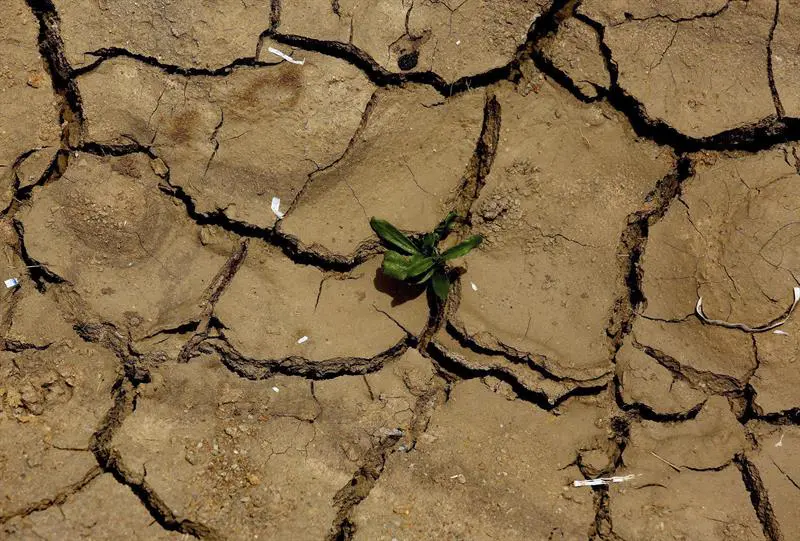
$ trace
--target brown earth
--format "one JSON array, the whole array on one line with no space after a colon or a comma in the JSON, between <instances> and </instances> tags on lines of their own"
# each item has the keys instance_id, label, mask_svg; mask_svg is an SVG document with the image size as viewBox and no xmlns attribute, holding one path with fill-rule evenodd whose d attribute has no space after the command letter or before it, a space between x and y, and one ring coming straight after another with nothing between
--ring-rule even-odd
<instances>
[{"instance_id":1,"label":"brown earth","mask_svg":"<svg viewBox=\"0 0 800 541\"><path fill-rule=\"evenodd\" d=\"M794 540L800 527L800 319L790 311L793 287L800 286L800 189L800 2L785 0L559 0L282 1L6 0L0 18L0 279L19 279L0 296L0 539L419 540ZM476 233L486 241L459 263L447 302L381 274L381 246L369 227L369 216L384 217L408 233L429 231L451 209L463 216L448 242ZM610 486L574 486L572 481L628 475ZM753 329L788 316L779 333ZM739 327L704 321L695 310L700 296L707 316ZM289 63L270 50L278 50L305 64ZM280 218L269 207L280 197Z\"/></svg>"}]
</instances>

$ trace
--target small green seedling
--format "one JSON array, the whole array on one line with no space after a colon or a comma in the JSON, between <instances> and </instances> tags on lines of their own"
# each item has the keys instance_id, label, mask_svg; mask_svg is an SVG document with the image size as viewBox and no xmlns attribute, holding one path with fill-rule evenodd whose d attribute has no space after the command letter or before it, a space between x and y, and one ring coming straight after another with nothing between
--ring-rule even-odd
<instances>
[{"instance_id":1,"label":"small green seedling","mask_svg":"<svg viewBox=\"0 0 800 541\"><path fill-rule=\"evenodd\" d=\"M464 256L481 243L483 239L480 235L472 236L460 243L442 252L436 247L440 240L446 236L458 214L452 211L433 231L412 240L387 221L373 217L369 223L375 232L390 248L384 255L382 271L390 277L418 284L428 283L437 297L443 301L447 298L450 286L447 270L447 261Z\"/></svg>"}]
</instances>

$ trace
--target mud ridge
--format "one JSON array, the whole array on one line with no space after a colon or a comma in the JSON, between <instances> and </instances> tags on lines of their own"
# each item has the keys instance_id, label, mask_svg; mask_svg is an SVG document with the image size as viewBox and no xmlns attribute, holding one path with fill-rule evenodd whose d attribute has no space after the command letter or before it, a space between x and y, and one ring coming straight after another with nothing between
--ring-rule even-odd
<instances>
[{"instance_id":1,"label":"mud ridge","mask_svg":"<svg viewBox=\"0 0 800 541\"><path fill-rule=\"evenodd\" d=\"M730 376L711 372L698 370L692 367L683 365L674 358L659 350L649 346L641 344L634 340L633 343L634 347L644 352L673 374L696 387L702 386L709 392L713 394L723 394L739 392L743 391L746 383Z\"/></svg>"},{"instance_id":2,"label":"mud ridge","mask_svg":"<svg viewBox=\"0 0 800 541\"><path fill-rule=\"evenodd\" d=\"M446 329L450 336L457 340L460 345L477 353L500 355L513 362L523 364L535 370L545 377L552 380L582 386L590 386L594 383L607 377L608 373L584 380L580 380L567 376L561 376L548 369L545 365L550 364L550 359L543 355L527 353L506 345L493 338L494 344L488 345L467 334L457 323L448 318Z\"/></svg>"},{"instance_id":3,"label":"mud ridge","mask_svg":"<svg viewBox=\"0 0 800 541\"><path fill-rule=\"evenodd\" d=\"M408 338L403 339L388 349L370 358L338 357L319 361L315 361L297 356L291 356L280 359L259 360L246 358L237 352L222 336L203 342L219 354L222 362L230 371L245 379L256 380L265 379L277 374L281 375L300 376L313 380L324 380L346 375L362 375L374 372L381 369L386 362L403 354L409 347Z\"/></svg>"},{"instance_id":4,"label":"mud ridge","mask_svg":"<svg viewBox=\"0 0 800 541\"><path fill-rule=\"evenodd\" d=\"M519 399L532 404L545 411L552 411L571 398L579 396L591 396L600 394L608 388L608 382L593 385L577 386L554 399L544 393L523 385L514 374L501 368L492 367L486 368L470 366L462 359L448 350L443 346L433 339L427 346L425 353L442 369L457 380L466 380L490 376L509 384Z\"/></svg>"},{"instance_id":5,"label":"mud ridge","mask_svg":"<svg viewBox=\"0 0 800 541\"><path fill-rule=\"evenodd\" d=\"M751 501L758 517L762 525L764 535L770 541L782 541L785 539L781 531L780 526L774 514L768 495L767 491L762 482L759 471L753 463L743 454L739 454L733 459L741 473L744 484L750 496Z\"/></svg>"},{"instance_id":6,"label":"mud ridge","mask_svg":"<svg viewBox=\"0 0 800 541\"><path fill-rule=\"evenodd\" d=\"M242 265L247 255L249 239L244 239L211 281L203 300L204 307L200 322L197 325L192 336L183 346L178 357L178 363L187 362L195 352L200 343L207 338L216 304Z\"/></svg>"},{"instance_id":7,"label":"mud ridge","mask_svg":"<svg viewBox=\"0 0 800 541\"><path fill-rule=\"evenodd\" d=\"M655 412L648 404L640 402L625 402L621 393L621 384L618 376L615 375L611 387L613 388L616 404L619 409L627 413L634 414L637 418L649 421L666 423L669 422L679 422L695 419L705 404L705 400L686 411L682 412L667 414Z\"/></svg>"},{"instance_id":8,"label":"mud ridge","mask_svg":"<svg viewBox=\"0 0 800 541\"><path fill-rule=\"evenodd\" d=\"M59 506L66 502L69 498L82 490L86 487L103 472L100 467L96 466L88 471L81 479L66 487L57 494L49 498L46 498L0 516L0 526L15 517L24 517L36 512L43 511L54 506Z\"/></svg>"}]
</instances>

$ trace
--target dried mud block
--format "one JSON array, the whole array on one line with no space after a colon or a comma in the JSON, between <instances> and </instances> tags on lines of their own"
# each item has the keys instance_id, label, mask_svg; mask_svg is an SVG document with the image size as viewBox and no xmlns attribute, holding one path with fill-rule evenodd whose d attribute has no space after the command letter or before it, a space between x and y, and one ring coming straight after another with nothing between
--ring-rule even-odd
<instances>
[{"instance_id":1,"label":"dried mud block","mask_svg":"<svg viewBox=\"0 0 800 541\"><path fill-rule=\"evenodd\" d=\"M156 68L130 60L108 62L79 79L87 120L88 136L91 140L124 144L134 140L151 146L164 163L160 171L169 181L193 199L196 211L205 214L222 214L230 219L264 228L271 227L277 219L270 209L273 196L281 198L281 210L285 211L308 180L309 175L339 158L359 125L373 88L360 71L345 62L309 52L304 66L286 63L255 69L238 69L224 77L184 77L167 74Z\"/></svg>"},{"instance_id":2,"label":"dried mud block","mask_svg":"<svg viewBox=\"0 0 800 541\"><path fill-rule=\"evenodd\" d=\"M706 400L706 394L682 377L677 377L655 359L626 341L616 356L616 370L621 398L625 404L642 408L656 415L663 416L674 416L685 415L697 408Z\"/></svg>"},{"instance_id":3,"label":"dried mud block","mask_svg":"<svg viewBox=\"0 0 800 541\"><path fill-rule=\"evenodd\" d=\"M584 387L598 387L606 384L610 377L606 376L594 381L579 381L556 379L543 372L540 367L529 361L521 360L501 354L494 354L490 352L480 352L470 349L446 332L440 332L432 343L432 347L438 352L449 362L478 374L492 374L506 381L510 379L526 391L539 395L543 395L550 405L554 405L561 401L571 392Z\"/></svg>"},{"instance_id":4,"label":"dried mud block","mask_svg":"<svg viewBox=\"0 0 800 541\"><path fill-rule=\"evenodd\" d=\"M788 164L781 148L756 154L730 155L702 154L698 156L695 175L683 183L681 196L673 202L664 218L650 228L647 247L641 264L644 274L642 288L647 300L645 315L662 319L678 319L694 312L698 295L702 296L704 312L708 317L758 326L768 322L785 311L792 301L792 289L796 284L793 274L800 268L800 248L793 242L800 229L795 210L800 204L796 186L798 177L795 168Z\"/></svg>"},{"instance_id":5,"label":"dried mud block","mask_svg":"<svg viewBox=\"0 0 800 541\"><path fill-rule=\"evenodd\" d=\"M607 89L610 85L610 76L606 68L605 61L601 53L599 39L596 32L587 24L576 18L568 18L561 23L557 32L554 36L546 38L540 46L540 51L554 66L568 77L582 96L588 99L596 98L601 90Z\"/></svg>"},{"instance_id":6,"label":"dried mud block","mask_svg":"<svg viewBox=\"0 0 800 541\"><path fill-rule=\"evenodd\" d=\"M606 2L602 0L589 0L578 10L605 26L604 40L618 68L620 88L641 102L650 117L662 120L683 134L694 137L704 137L759 121L776 113L769 86L767 71L767 49L775 6L773 1L733 1L673 2L657 3L638 1Z\"/></svg>"},{"instance_id":7,"label":"dried mud block","mask_svg":"<svg viewBox=\"0 0 800 541\"><path fill-rule=\"evenodd\" d=\"M187 216L184 208L159 191L158 180L144 155L135 155L118 158L101 158L80 153L74 158L62 179L35 192L33 205L22 213L26 246L31 257L68 282L98 317L129 331L135 340L167 328L173 328L197 318L206 289L227 258L202 246L196 226Z\"/></svg>"},{"instance_id":8,"label":"dried mud block","mask_svg":"<svg viewBox=\"0 0 800 541\"><path fill-rule=\"evenodd\" d=\"M800 116L800 57L798 51L800 28L800 18L798 14L800 7L800 0L781 0L777 24L775 28L771 47L772 51L772 64L775 86L781 102L787 116L794 117Z\"/></svg>"},{"instance_id":9,"label":"dried mud block","mask_svg":"<svg viewBox=\"0 0 800 541\"><path fill-rule=\"evenodd\" d=\"M659 479L655 483L643 481L627 482L611 488L610 507L614 533L623 539L646 539L654 541L672 541L676 539L701 539L711 541L764 541L762 527L755 513L740 473L734 465L719 471L696 472L689 471L666 473L654 472L651 465L633 461L627 469L617 474L631 473L645 475Z\"/></svg>"},{"instance_id":10,"label":"dried mud block","mask_svg":"<svg viewBox=\"0 0 800 541\"><path fill-rule=\"evenodd\" d=\"M637 140L624 119L603 105L584 105L540 77L527 97L517 93L508 84L498 91L503 120L498 152L484 188L472 209L473 232L483 234L487 241L463 260L467 271L461 283L473 282L478 290L463 285L460 307L450 323L462 333L483 346L522 358L529 358L553 375L578 381L595 380L610 372L613 348L606 331L615 302L624 292L623 267L616 251L629 214L641 207L647 195L672 166L672 155L648 142Z\"/></svg>"},{"instance_id":11,"label":"dried mud block","mask_svg":"<svg viewBox=\"0 0 800 541\"><path fill-rule=\"evenodd\" d=\"M82 479L97 462L88 450L89 441L112 402L111 390L116 378L116 360L113 355L93 346L85 346L75 335L72 340L41 351L31 349L16 353L8 351L0 353L0 434L0 479L0 517L55 495Z\"/></svg>"},{"instance_id":12,"label":"dried mud block","mask_svg":"<svg viewBox=\"0 0 800 541\"><path fill-rule=\"evenodd\" d=\"M355 540L393 539L415 540L432 539L546 539L555 532L567 539L584 539L594 519L591 491L570 488L571 481L582 477L574 463L578 449L601 434L596 425L602 413L591 401L571 401L563 407L563 414L555 417L526 402L508 399L494 393L475 378L455 386L448 401L436 410L425 433L421 435L413 453L392 453L381 477L368 496L354 511Z\"/></svg>"},{"instance_id":13,"label":"dried mud block","mask_svg":"<svg viewBox=\"0 0 800 541\"><path fill-rule=\"evenodd\" d=\"M772 426L766 423L755 422L748 424L748 429L754 434L757 444L756 449L748 453L748 457L757 470L773 511L776 520L785 539L791 539L800 526L800 428L793 426Z\"/></svg>"},{"instance_id":14,"label":"dried mud block","mask_svg":"<svg viewBox=\"0 0 800 541\"><path fill-rule=\"evenodd\" d=\"M113 441L127 467L136 472L146 471L145 480L177 516L196 520L224 532L232 539L250 539L267 531L272 539L323 539L336 517L335 493L348 484L367 453L395 429L408 431L410 417L405 410L416 401L412 389L426 386L432 368L418 356L408 355L367 377L349 376L316 383L297 377L280 376L257 382L236 377L214 358L201 358L188 364L163 366L145 388L134 412L128 418Z\"/></svg>"},{"instance_id":15,"label":"dried mud block","mask_svg":"<svg viewBox=\"0 0 800 541\"><path fill-rule=\"evenodd\" d=\"M46 168L33 167L33 163L40 154L47 163L51 160L59 145L60 130L58 120L58 110L48 74L38 50L38 22L23 0L8 0L3 7L3 15L0 19L0 49L3 53L0 62L0 150L0 204L4 207L10 203L16 176L27 182L28 176L41 175ZM17 160L22 160L19 165L29 162L24 173L13 169ZM34 151L31 156L24 157L25 152Z\"/></svg>"},{"instance_id":16,"label":"dried mud block","mask_svg":"<svg viewBox=\"0 0 800 541\"><path fill-rule=\"evenodd\" d=\"M657 471L675 471L650 453L654 453L678 467L693 470L704 470L719 469L731 463L735 455L743 451L746 442L743 428L736 418L729 405L727 399L721 396L714 396L709 398L695 418L690 420L673 423L641 421L631 426L630 439L632 445L627 446L623 459L626 464L644 462L648 468L659 465L667 467ZM645 479L643 475L636 483L661 482L660 478L651 478ZM631 473L639 473L630 466Z\"/></svg>"},{"instance_id":17,"label":"dried mud block","mask_svg":"<svg viewBox=\"0 0 800 541\"><path fill-rule=\"evenodd\" d=\"M144 0L54 0L61 19L61 34L65 44L67 60L75 67L91 63L97 58L89 53L108 48L120 48L136 54L152 57L165 64L212 69L224 66L239 58L254 56L260 34L270 25L270 0L254 0L221 4L213 2Z\"/></svg>"},{"instance_id":18,"label":"dried mud block","mask_svg":"<svg viewBox=\"0 0 800 541\"><path fill-rule=\"evenodd\" d=\"M449 82L504 66L513 59L518 48L526 41L529 30L535 21L550 4L544 0L515 0L456 2L436 1L416 3L346 0L309 0L305 2L288 2L282 5L279 32L319 39L350 43L363 50L385 69L392 72L433 71Z\"/></svg>"},{"instance_id":19,"label":"dried mud block","mask_svg":"<svg viewBox=\"0 0 800 541\"><path fill-rule=\"evenodd\" d=\"M617 475L634 474L635 479L610 487L610 508L614 531L621 539L648 539L663 541L676 539L741 540L763 540L762 530L739 471L732 461L735 455L743 451L745 444L744 430L734 416L724 397L711 397L695 419L672 424L643 421L632 426L629 441L623 456L624 469L617 471ZM652 454L652 452L681 469L680 473Z\"/></svg>"},{"instance_id":20,"label":"dried mud block","mask_svg":"<svg viewBox=\"0 0 800 541\"><path fill-rule=\"evenodd\" d=\"M800 345L797 340L800 335L800 321L796 313L779 329L789 335L774 334L773 332L754 334L759 364L750 382L755 392L753 403L754 409L761 415L779 413L800 407L800 374L797 363L800 358Z\"/></svg>"},{"instance_id":21,"label":"dried mud block","mask_svg":"<svg viewBox=\"0 0 800 541\"><path fill-rule=\"evenodd\" d=\"M117 482L111 474L103 474L93 480L84 488L72 495L62 504L19 518L13 519L3 526L4 539L15 541L34 539L53 541L64 539L93 539L98 540L127 539L145 539L157 541L178 541L185 538L184 534L163 530L143 506L131 489Z\"/></svg>"},{"instance_id":22,"label":"dried mud block","mask_svg":"<svg viewBox=\"0 0 800 541\"><path fill-rule=\"evenodd\" d=\"M319 251L348 255L355 251L363 241L374 237L369 225L369 219L374 216L388 220L402 230L431 231L447 213L446 203L458 186L470 163L481 129L483 115L484 93L475 91L441 102L441 96L428 87L410 86L406 88L382 90L375 95L366 125L340 162L314 176L297 201L297 208L281 223L281 230Z\"/></svg>"},{"instance_id":23,"label":"dried mud block","mask_svg":"<svg viewBox=\"0 0 800 541\"><path fill-rule=\"evenodd\" d=\"M716 326L704 325L694 318L684 323L670 323L639 318L634 324L632 336L635 343L650 355L660 357L663 364L680 373L699 389L716 393L742 389L756 368L757 364L750 335L737 330L728 329Z\"/></svg>"},{"instance_id":24,"label":"dried mud block","mask_svg":"<svg viewBox=\"0 0 800 541\"><path fill-rule=\"evenodd\" d=\"M41 349L49 346L54 343L76 338L72 328L59 313L58 307L51 297L38 292L34 287L23 286L19 290L14 292L12 301L13 306L10 318L11 322L5 336L6 348L10 349L37 348Z\"/></svg>"},{"instance_id":25,"label":"dried mud block","mask_svg":"<svg viewBox=\"0 0 800 541\"><path fill-rule=\"evenodd\" d=\"M370 364L398 352L406 335L398 323L410 330L421 331L427 321L428 313L426 298L422 295L396 308L391 307L392 297L376 288L379 277L380 258L373 258L346 275L327 275L314 267L294 264L277 249L258 243L251 243L247 258L216 305L216 315L224 327L224 337L240 355L249 360L259 360L286 366L307 361L322 362L344 365L351 361L360 364ZM297 343L305 335L308 340Z\"/></svg>"}]
</instances>

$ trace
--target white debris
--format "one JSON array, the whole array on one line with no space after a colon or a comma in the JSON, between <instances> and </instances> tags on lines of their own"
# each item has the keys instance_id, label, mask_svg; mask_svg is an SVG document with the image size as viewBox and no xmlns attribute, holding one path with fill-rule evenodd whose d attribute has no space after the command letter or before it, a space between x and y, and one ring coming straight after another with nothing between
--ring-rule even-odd
<instances>
[{"instance_id":1,"label":"white debris","mask_svg":"<svg viewBox=\"0 0 800 541\"><path fill-rule=\"evenodd\" d=\"M454 43L458 46L460 45L461 41L462 40L458 40Z\"/></svg>"},{"instance_id":2,"label":"white debris","mask_svg":"<svg viewBox=\"0 0 800 541\"><path fill-rule=\"evenodd\" d=\"M578 480L573 481L573 486L576 487L589 486L608 485L614 483L619 483L627 481L632 479L636 477L633 473L625 476L617 476L605 478L590 479Z\"/></svg>"},{"instance_id":3,"label":"white debris","mask_svg":"<svg viewBox=\"0 0 800 541\"><path fill-rule=\"evenodd\" d=\"M279 50L272 47L268 47L269 52L276 55L293 64L302 65L305 63L305 60L296 60Z\"/></svg>"},{"instance_id":4,"label":"white debris","mask_svg":"<svg viewBox=\"0 0 800 541\"><path fill-rule=\"evenodd\" d=\"M477 291L478 289L477 285L475 283L471 282L470 283L471 287L473 291Z\"/></svg>"},{"instance_id":5,"label":"white debris","mask_svg":"<svg viewBox=\"0 0 800 541\"><path fill-rule=\"evenodd\" d=\"M308 340L309 338L308 336L304 336L297 340L298 345L299 344L302 344Z\"/></svg>"},{"instance_id":6,"label":"white debris","mask_svg":"<svg viewBox=\"0 0 800 541\"><path fill-rule=\"evenodd\" d=\"M273 197L272 200L271 204L271 208L273 212L278 218L278 219L282 219L284 217L284 213L280 211L280 198L276 197Z\"/></svg>"},{"instance_id":7,"label":"white debris","mask_svg":"<svg viewBox=\"0 0 800 541\"><path fill-rule=\"evenodd\" d=\"M18 280L15 278L9 278L4 281L5 286L10 289L11 288L17 287L19 284Z\"/></svg>"},{"instance_id":8,"label":"white debris","mask_svg":"<svg viewBox=\"0 0 800 541\"><path fill-rule=\"evenodd\" d=\"M696 306L696 314L704 323L716 325L728 328L736 328L751 333L759 333L771 330L785 323L788 319L800 300L800 287L793 287L793 293L794 297L791 305L782 315L768 323L760 326L754 327L741 323L733 323L721 320L711 319L706 316L703 310L702 303L702 297L699 297Z\"/></svg>"},{"instance_id":9,"label":"white debris","mask_svg":"<svg viewBox=\"0 0 800 541\"><path fill-rule=\"evenodd\" d=\"M780 438L778 442L773 446L775 447L782 447L783 445L784 434L782 433Z\"/></svg>"},{"instance_id":10,"label":"white debris","mask_svg":"<svg viewBox=\"0 0 800 541\"><path fill-rule=\"evenodd\" d=\"M279 388L277 387L272 387L272 390L276 393L280 392L279 391Z\"/></svg>"},{"instance_id":11,"label":"white debris","mask_svg":"<svg viewBox=\"0 0 800 541\"><path fill-rule=\"evenodd\" d=\"M779 330L775 330L774 329L773 334L783 335L788 336L789 333L785 332L787 331Z\"/></svg>"}]
</instances>

